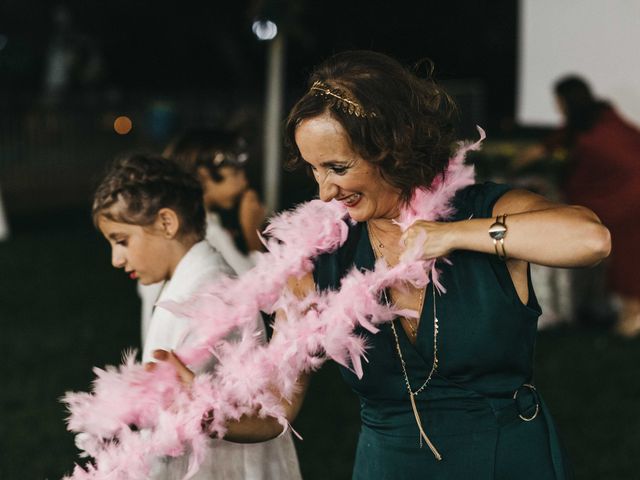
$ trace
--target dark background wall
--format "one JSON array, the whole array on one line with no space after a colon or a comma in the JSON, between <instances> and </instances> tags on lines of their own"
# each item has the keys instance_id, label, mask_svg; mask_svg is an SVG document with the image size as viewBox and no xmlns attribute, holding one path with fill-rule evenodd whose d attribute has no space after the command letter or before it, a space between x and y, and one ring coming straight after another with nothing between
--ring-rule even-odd
<instances>
[{"instance_id":1,"label":"dark background wall","mask_svg":"<svg viewBox=\"0 0 640 480\"><path fill-rule=\"evenodd\" d=\"M286 41L285 74L285 111L304 90L306 77L313 66L331 54L346 49L372 49L385 52L410 65L429 57L435 64L436 77L457 98L460 108L460 136L475 136L475 124L483 125L493 139L510 133L513 128L516 62L517 17L516 0L438 2L336 1L287 0L222 2L71 1L51 2L4 0L0 5L0 183L8 212L13 215L76 207L87 203L97 175L113 156L124 151L145 149L160 150L183 127L205 124L238 128L247 136L253 155L249 173L255 186L261 188L262 108L264 100L267 43L258 41L250 29L254 19L274 19ZM313 187L302 174L284 176L281 205L285 207L312 195ZM51 61L62 50L68 54L65 81L56 86ZM135 126L129 135L115 135L112 125L117 115L128 115Z\"/></svg>"},{"instance_id":2,"label":"dark background wall","mask_svg":"<svg viewBox=\"0 0 640 480\"><path fill-rule=\"evenodd\" d=\"M489 119L493 124L513 115L516 44L517 2L513 0L469 0L448 2L428 1L413 2L312 0L212 2L156 2L115 0L106 2L76 0L62 3L13 0L4 0L0 8L0 33L8 38L7 44L0 54L0 87L36 91L41 88L46 54L55 31L53 17L58 7L65 5L70 15L69 28L78 39L100 52L104 60L104 72L96 85L125 90L165 91L210 89L263 91L264 45L256 41L250 27L254 18L270 18L275 20L288 37L287 80L292 89L300 86L308 69L325 56L344 49L363 48L383 51L409 63L428 56L434 61L440 79L478 79L484 83L489 105Z\"/></svg>"}]
</instances>

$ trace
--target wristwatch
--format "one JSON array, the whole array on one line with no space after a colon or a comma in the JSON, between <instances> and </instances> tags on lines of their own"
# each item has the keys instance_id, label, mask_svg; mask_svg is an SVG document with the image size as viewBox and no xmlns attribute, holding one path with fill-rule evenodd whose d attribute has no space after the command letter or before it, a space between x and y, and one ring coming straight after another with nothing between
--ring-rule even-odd
<instances>
[{"instance_id":1,"label":"wristwatch","mask_svg":"<svg viewBox=\"0 0 640 480\"><path fill-rule=\"evenodd\" d=\"M498 215L495 222L490 226L488 231L489 235L493 241L496 254L501 260L506 260L507 256L506 251L504 245L504 239L506 235L508 230L506 224L506 215ZM498 244L501 246L499 251Z\"/></svg>"}]
</instances>

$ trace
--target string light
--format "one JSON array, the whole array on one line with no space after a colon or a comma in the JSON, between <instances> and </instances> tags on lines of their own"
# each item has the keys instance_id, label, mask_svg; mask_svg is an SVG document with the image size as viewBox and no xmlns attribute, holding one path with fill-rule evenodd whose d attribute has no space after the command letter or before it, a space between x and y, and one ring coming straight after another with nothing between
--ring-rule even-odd
<instances>
[{"instance_id":1,"label":"string light","mask_svg":"<svg viewBox=\"0 0 640 480\"><path fill-rule=\"evenodd\" d=\"M269 20L255 20L252 25L252 30L258 39L262 41L272 40L278 34L278 30L277 25L273 22Z\"/></svg>"},{"instance_id":2,"label":"string light","mask_svg":"<svg viewBox=\"0 0 640 480\"><path fill-rule=\"evenodd\" d=\"M115 132L121 135L125 135L129 133L132 129L133 125L131 119L126 116L118 116L115 120L113 125Z\"/></svg>"}]
</instances>

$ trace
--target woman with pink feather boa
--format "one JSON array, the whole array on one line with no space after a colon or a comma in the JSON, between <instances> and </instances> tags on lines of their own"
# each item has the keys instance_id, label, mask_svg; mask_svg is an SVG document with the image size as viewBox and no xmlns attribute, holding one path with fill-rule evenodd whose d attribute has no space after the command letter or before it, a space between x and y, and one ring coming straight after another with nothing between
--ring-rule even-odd
<instances>
[{"instance_id":1,"label":"woman with pink feather boa","mask_svg":"<svg viewBox=\"0 0 640 480\"><path fill-rule=\"evenodd\" d=\"M357 331L367 339L368 361L359 373L343 367L343 376L361 398L362 425L353 479L428 479L567 478L571 475L551 417L533 383L532 361L537 318L540 312L529 278L529 262L561 268L594 265L610 253L610 234L594 213L584 207L555 204L536 194L495 184L471 185L463 180L438 209L436 202L420 221L403 223L403 210L419 209L416 198L427 204L436 184L455 183L456 168L448 158L453 137L448 118L453 106L448 96L430 80L420 79L384 55L371 52L348 52L335 55L312 73L308 91L297 103L288 117L287 130L293 165L309 167L319 186L320 200L343 205L348 223L348 238L337 250L316 256L313 272L289 281L290 290L301 300L316 290L338 290L349 269L369 270L400 265L409 251L417 249L423 261L443 260L431 265L431 281L425 284L397 281L383 290L378 300L395 308L399 315L382 325L375 335L360 326ZM244 441L269 438L281 428L273 421L250 418L228 426L227 438ZM289 422L301 405L308 377L301 375L298 393L285 403ZM173 355L167 356L188 382L190 375Z\"/></svg>"},{"instance_id":2,"label":"woman with pink feather boa","mask_svg":"<svg viewBox=\"0 0 640 480\"><path fill-rule=\"evenodd\" d=\"M611 237L596 215L586 208L553 203L536 194L491 183L475 184L473 167L464 164L465 152L479 148L480 143L454 145L451 99L429 78L421 78L391 58L375 52L359 51L336 54L314 70L306 92L291 110L285 132L291 152L290 166L306 166L318 182L320 198L274 218L264 234L268 252L259 258L256 267L238 279L212 285L187 304L162 306L192 317L203 342L198 348L174 352L159 349L153 354L158 363L150 380L131 360L117 371L101 372L92 395L69 394L70 430L90 432L97 468L75 473L74 478L135 478L131 450L141 459L187 446L197 458L208 435L238 442L259 442L276 437L292 423L302 404L309 375L327 358L339 362L344 379L360 397L362 424L353 474L357 480L386 479L564 479L572 477L551 416L535 386L532 371L537 319L541 312L529 279L530 262L559 268L594 265L609 254ZM264 347L255 343L246 327L258 310L278 313L271 342ZM142 398L156 410L129 407L108 415L109 424L90 422L97 411L107 413L106 388L124 397ZM219 362L214 375L193 374L186 366L205 361L213 352ZM224 342L224 334L239 327L243 338L233 346ZM125 423L148 426L152 434L143 440ZM167 424L178 439L168 442ZM100 476L97 472L118 472L119 477ZM117 446L107 439L117 436Z\"/></svg>"}]
</instances>

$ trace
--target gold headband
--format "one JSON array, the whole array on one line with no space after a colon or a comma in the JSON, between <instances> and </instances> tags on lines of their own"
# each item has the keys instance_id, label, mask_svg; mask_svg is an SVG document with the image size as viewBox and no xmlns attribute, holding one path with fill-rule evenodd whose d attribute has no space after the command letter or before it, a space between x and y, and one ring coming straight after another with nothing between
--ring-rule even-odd
<instances>
[{"instance_id":1,"label":"gold headband","mask_svg":"<svg viewBox=\"0 0 640 480\"><path fill-rule=\"evenodd\" d=\"M320 81L315 81L311 87L310 90L314 91L315 95L326 97L330 97L334 104L336 106L348 114L363 118L376 116L375 112L366 112L360 104L346 95L342 90L328 86L328 85Z\"/></svg>"}]
</instances>

